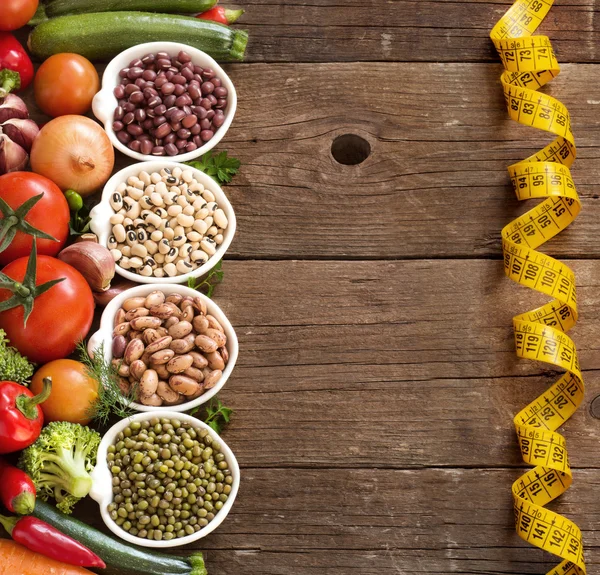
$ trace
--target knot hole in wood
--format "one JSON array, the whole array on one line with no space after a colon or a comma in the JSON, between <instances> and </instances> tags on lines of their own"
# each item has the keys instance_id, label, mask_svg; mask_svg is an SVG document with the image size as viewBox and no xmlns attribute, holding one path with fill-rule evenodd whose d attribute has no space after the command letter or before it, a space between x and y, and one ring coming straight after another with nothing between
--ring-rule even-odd
<instances>
[{"instance_id":1,"label":"knot hole in wood","mask_svg":"<svg viewBox=\"0 0 600 575\"><path fill-rule=\"evenodd\" d=\"M357 165L365 161L369 156L371 152L371 147L368 141L356 134L344 134L335 138L331 147L331 153L335 161L344 165Z\"/></svg>"}]
</instances>

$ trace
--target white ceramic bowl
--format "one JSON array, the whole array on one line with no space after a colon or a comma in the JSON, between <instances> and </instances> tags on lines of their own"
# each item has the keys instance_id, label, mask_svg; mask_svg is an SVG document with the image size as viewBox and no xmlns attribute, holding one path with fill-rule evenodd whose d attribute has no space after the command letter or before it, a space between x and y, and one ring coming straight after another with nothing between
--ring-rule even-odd
<instances>
[{"instance_id":1,"label":"white ceramic bowl","mask_svg":"<svg viewBox=\"0 0 600 575\"><path fill-rule=\"evenodd\" d=\"M91 355L103 343L104 356L108 361L112 360L112 352L113 326L115 314L125 300L131 297L145 296L155 290L160 290L166 293L178 293L184 296L201 297L206 304L208 313L214 316L222 326L227 337L227 349L229 353L229 359L222 376L216 385L197 398L183 404L172 406L148 406L137 403L132 403L131 408L144 412L162 413L167 410L171 412L185 412L207 402L221 390L230 376L237 360L239 350L237 337L231 324L223 312L214 301L202 294L185 286L164 284L138 286L125 291L117 296L107 305L102 313L99 330L92 335L88 342L88 351Z\"/></svg>"},{"instance_id":2,"label":"white ceramic bowl","mask_svg":"<svg viewBox=\"0 0 600 575\"><path fill-rule=\"evenodd\" d=\"M175 57L182 50L190 55L194 64L213 69L222 82L222 86L228 89L228 102L224 111L225 115L225 122L215 133L212 139L194 151L172 156L173 160L184 162L196 158L214 148L222 139L231 125L237 106L237 96L234 85L225 72L214 59L204 52L188 45L174 42L151 42L138 45L123 51L112 60L106 68L102 78L102 88L94 97L92 107L94 114L104 125L105 130L114 147L128 156L141 161L155 160L156 156L146 155L133 151L118 140L112 126L114 119L114 112L118 104L118 100L113 93L114 89L120 82L119 71L127 67L132 60L140 58L149 53L166 52Z\"/></svg>"},{"instance_id":3,"label":"white ceramic bowl","mask_svg":"<svg viewBox=\"0 0 600 575\"><path fill-rule=\"evenodd\" d=\"M232 507L238 491L240 482L240 471L238 463L232 451L222 439L205 423L189 415L170 411L161 413L160 417L175 419L192 424L196 428L208 430L213 438L221 444L221 452L224 454L233 478L232 490L222 509L217 512L214 519L207 525L194 534L170 540L153 541L131 535L116 524L111 518L107 508L113 499L112 484L112 476L107 464L107 455L109 446L115 443L116 436L132 422L147 420L157 416L157 414L147 413L136 414L130 418L122 420L114 425L105 433L99 447L96 466L91 474L93 482L90 496L99 503L102 519L110 530L116 535L127 542L145 547L160 548L165 548L181 546L189 544L204 537L216 529L225 519Z\"/></svg>"},{"instance_id":4,"label":"white ceramic bowl","mask_svg":"<svg viewBox=\"0 0 600 575\"><path fill-rule=\"evenodd\" d=\"M165 159L156 160L131 165L121 170L111 177L104 186L100 203L93 208L90 214L91 220L91 229L98 237L99 243L106 247L112 231L112 226L108 219L115 213L110 204L110 197L120 183L142 171L152 173L166 167L173 169L179 166L182 170L189 169L193 171L195 179L214 194L216 201L227 217L229 223L223 234L223 243L217 247L215 254L209 257L206 263L190 272L170 277L159 278L152 276L147 277L122 268L117 263L115 269L118 274L132 281L139 283L155 283L168 284L185 283L189 277L200 277L212 270L225 254L233 239L236 229L236 217L232 206L218 183L200 170Z\"/></svg>"}]
</instances>

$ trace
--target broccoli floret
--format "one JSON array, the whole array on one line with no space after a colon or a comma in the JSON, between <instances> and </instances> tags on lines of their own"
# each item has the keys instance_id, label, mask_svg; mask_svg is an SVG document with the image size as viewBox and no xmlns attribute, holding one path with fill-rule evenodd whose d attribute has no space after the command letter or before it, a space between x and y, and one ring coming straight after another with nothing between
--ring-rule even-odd
<instances>
[{"instance_id":1,"label":"broccoli floret","mask_svg":"<svg viewBox=\"0 0 600 575\"><path fill-rule=\"evenodd\" d=\"M34 371L34 366L13 347L9 346L9 341L6 337L4 330L0 329L0 380L18 382L16 383L27 384Z\"/></svg>"},{"instance_id":2,"label":"broccoli floret","mask_svg":"<svg viewBox=\"0 0 600 575\"><path fill-rule=\"evenodd\" d=\"M101 437L97 432L81 425L67 422L52 422L45 427L34 444L24 450L18 464L31 478L36 486L39 496L44 500L53 497L57 502L57 506L64 514L69 514L79 499L88 495L92 485L92 480L89 472L93 470Z\"/></svg>"}]
</instances>

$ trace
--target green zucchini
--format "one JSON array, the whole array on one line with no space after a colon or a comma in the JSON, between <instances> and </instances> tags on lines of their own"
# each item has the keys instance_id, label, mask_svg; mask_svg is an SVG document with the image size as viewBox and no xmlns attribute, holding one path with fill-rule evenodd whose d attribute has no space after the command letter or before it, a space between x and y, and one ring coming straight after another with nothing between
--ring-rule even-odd
<instances>
[{"instance_id":1,"label":"green zucchini","mask_svg":"<svg viewBox=\"0 0 600 575\"><path fill-rule=\"evenodd\" d=\"M50 0L46 6L46 13L48 17L55 17L70 14L116 11L138 11L172 13L187 13L194 14L203 12L210 9L216 4L218 0Z\"/></svg>"},{"instance_id":2,"label":"green zucchini","mask_svg":"<svg viewBox=\"0 0 600 575\"><path fill-rule=\"evenodd\" d=\"M91 60L110 59L122 51L138 44L157 41L170 41L184 43L206 52L214 58L221 61L242 60L248 40L247 32L209 21L186 16L140 12L105 12L63 16L43 22L32 31L29 37L28 46L34 55L43 59L58 53L69 52L79 54Z\"/></svg>"},{"instance_id":3,"label":"green zucchini","mask_svg":"<svg viewBox=\"0 0 600 575\"><path fill-rule=\"evenodd\" d=\"M122 575L207 575L202 553L198 552L194 553L188 557L181 557L157 553L151 550L133 546L115 539L72 517L63 514L53 506L38 499L33 512L34 516L48 523L86 546L99 556L107 565Z\"/></svg>"}]
</instances>

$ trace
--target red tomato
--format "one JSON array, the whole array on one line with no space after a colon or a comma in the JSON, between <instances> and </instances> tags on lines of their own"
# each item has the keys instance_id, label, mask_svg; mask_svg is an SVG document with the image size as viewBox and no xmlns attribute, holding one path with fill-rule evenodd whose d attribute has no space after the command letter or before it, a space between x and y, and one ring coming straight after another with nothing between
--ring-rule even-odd
<instances>
[{"instance_id":1,"label":"red tomato","mask_svg":"<svg viewBox=\"0 0 600 575\"><path fill-rule=\"evenodd\" d=\"M1 0L0 5L0 30L5 31L15 30L25 25L34 15L38 7L38 0Z\"/></svg>"},{"instance_id":2,"label":"red tomato","mask_svg":"<svg viewBox=\"0 0 600 575\"><path fill-rule=\"evenodd\" d=\"M43 194L42 198L35 204L25 217L25 221L34 227L54 237L57 241L38 238L36 242L38 254L55 256L63 247L68 237L70 215L68 203L59 187L46 177L31 172L13 172L0 176L0 196L14 211L31 197ZM9 247L0 253L0 265L4 265L18 258L28 256L31 252L33 240L32 236L18 230Z\"/></svg>"},{"instance_id":3,"label":"red tomato","mask_svg":"<svg viewBox=\"0 0 600 575\"><path fill-rule=\"evenodd\" d=\"M43 112L53 117L72 114L77 115L83 115L90 109L93 97L100 90L100 81L97 71L91 62L82 56L71 53L60 53L50 57L39 67L34 80L34 90L36 102Z\"/></svg>"},{"instance_id":4,"label":"red tomato","mask_svg":"<svg viewBox=\"0 0 600 575\"><path fill-rule=\"evenodd\" d=\"M76 344L86 336L91 326L94 313L94 302L91 290L83 276L71 266L57 259L45 255L37 256L36 286L61 277L65 279L40 295L35 299L32 312L24 326L24 309L21 305L0 313L0 328L4 329L12 345L34 363L43 364L56 359L64 358L74 351ZM26 273L28 258L19 258L6 266L1 272L21 283ZM0 303L12 297L12 291L0 288Z\"/></svg>"}]
</instances>

